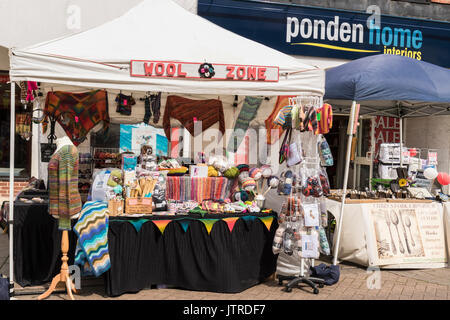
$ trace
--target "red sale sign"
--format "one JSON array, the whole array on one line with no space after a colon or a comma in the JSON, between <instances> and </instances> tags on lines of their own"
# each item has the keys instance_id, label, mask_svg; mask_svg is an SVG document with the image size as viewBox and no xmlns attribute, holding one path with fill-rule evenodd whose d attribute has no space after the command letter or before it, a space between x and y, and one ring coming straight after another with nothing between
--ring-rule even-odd
<instances>
[{"instance_id":1,"label":"red sale sign","mask_svg":"<svg viewBox=\"0 0 450 320\"><path fill-rule=\"evenodd\" d=\"M400 143L400 119L398 118L382 116L377 116L375 119L375 127L374 131L375 137L375 150L374 159L378 159L379 152L379 148L381 143Z\"/></svg>"}]
</instances>

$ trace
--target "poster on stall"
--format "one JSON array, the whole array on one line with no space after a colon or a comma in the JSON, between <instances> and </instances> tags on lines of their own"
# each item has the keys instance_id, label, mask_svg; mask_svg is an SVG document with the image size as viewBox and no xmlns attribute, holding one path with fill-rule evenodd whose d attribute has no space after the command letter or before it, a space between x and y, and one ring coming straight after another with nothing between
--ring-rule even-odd
<instances>
[{"instance_id":1,"label":"poster on stall","mask_svg":"<svg viewBox=\"0 0 450 320\"><path fill-rule=\"evenodd\" d=\"M372 239L367 247L370 265L392 265L407 264L411 266L415 264L434 263L443 263L447 262L445 242L441 211L438 203L372 203L363 205L363 213L368 219L368 240Z\"/></svg>"},{"instance_id":2,"label":"poster on stall","mask_svg":"<svg viewBox=\"0 0 450 320\"><path fill-rule=\"evenodd\" d=\"M160 155L167 156L168 148L168 141L166 137L163 129L154 127L143 123L141 124L132 125L128 124L120 124L120 151L123 152L130 151L136 154L140 154L141 147L144 145L148 145L152 147L155 155L157 154Z\"/></svg>"}]
</instances>

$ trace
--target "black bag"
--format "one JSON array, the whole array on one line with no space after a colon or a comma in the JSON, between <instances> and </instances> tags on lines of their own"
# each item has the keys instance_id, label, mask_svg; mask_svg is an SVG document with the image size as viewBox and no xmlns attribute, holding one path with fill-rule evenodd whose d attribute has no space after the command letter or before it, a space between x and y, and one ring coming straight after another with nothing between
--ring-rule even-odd
<instances>
[{"instance_id":1,"label":"black bag","mask_svg":"<svg viewBox=\"0 0 450 320\"><path fill-rule=\"evenodd\" d=\"M326 285L332 285L338 282L340 275L340 273L339 266L335 265L332 265L328 266L323 263L319 265L314 267L309 268L311 269L311 276L314 277L318 278L323 279Z\"/></svg>"},{"instance_id":2,"label":"black bag","mask_svg":"<svg viewBox=\"0 0 450 320\"><path fill-rule=\"evenodd\" d=\"M0 300L10 300L9 289L9 282L8 278L2 277L4 276L0 274Z\"/></svg>"}]
</instances>

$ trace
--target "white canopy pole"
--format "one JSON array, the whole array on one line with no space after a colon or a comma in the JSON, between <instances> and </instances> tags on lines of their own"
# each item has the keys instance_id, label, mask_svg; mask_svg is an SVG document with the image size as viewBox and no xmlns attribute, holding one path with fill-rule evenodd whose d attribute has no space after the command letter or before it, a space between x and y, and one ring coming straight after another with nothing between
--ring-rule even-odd
<instances>
[{"instance_id":1,"label":"white canopy pole","mask_svg":"<svg viewBox=\"0 0 450 320\"><path fill-rule=\"evenodd\" d=\"M14 173L15 161L14 157L15 153L15 82L11 80L10 99L10 161L10 169L9 202L9 223L8 227L9 233L9 270L10 292L11 297L14 293L14 262L13 241L14 235L13 231L14 211Z\"/></svg>"},{"instance_id":2,"label":"white canopy pole","mask_svg":"<svg viewBox=\"0 0 450 320\"><path fill-rule=\"evenodd\" d=\"M356 106L356 101L353 101L352 104L350 114L347 134L348 134L347 150L346 157L345 169L343 187L343 191L342 196L340 213L337 231L337 238L336 242L334 246L333 259L333 265L337 265L337 260L342 227L343 220L344 214L344 208L347 190L348 177L350 161L351 153L352 139L354 127Z\"/></svg>"}]
</instances>

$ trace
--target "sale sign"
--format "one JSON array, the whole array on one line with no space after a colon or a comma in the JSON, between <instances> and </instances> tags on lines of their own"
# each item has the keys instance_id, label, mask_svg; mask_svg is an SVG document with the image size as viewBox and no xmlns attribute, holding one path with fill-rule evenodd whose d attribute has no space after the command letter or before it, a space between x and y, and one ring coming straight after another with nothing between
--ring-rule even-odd
<instances>
[{"instance_id":1,"label":"sale sign","mask_svg":"<svg viewBox=\"0 0 450 320\"><path fill-rule=\"evenodd\" d=\"M374 159L378 159L379 154L379 150L380 144L385 143L400 143L400 119L398 118L382 116L377 116L375 120L375 126L374 130L375 138L375 150Z\"/></svg>"},{"instance_id":2,"label":"sale sign","mask_svg":"<svg viewBox=\"0 0 450 320\"><path fill-rule=\"evenodd\" d=\"M143 60L131 60L130 76L137 77L155 77L166 78L189 79L198 79L221 80L240 81L279 82L279 67L273 66L240 65L230 64L221 64L203 63L181 62Z\"/></svg>"}]
</instances>

